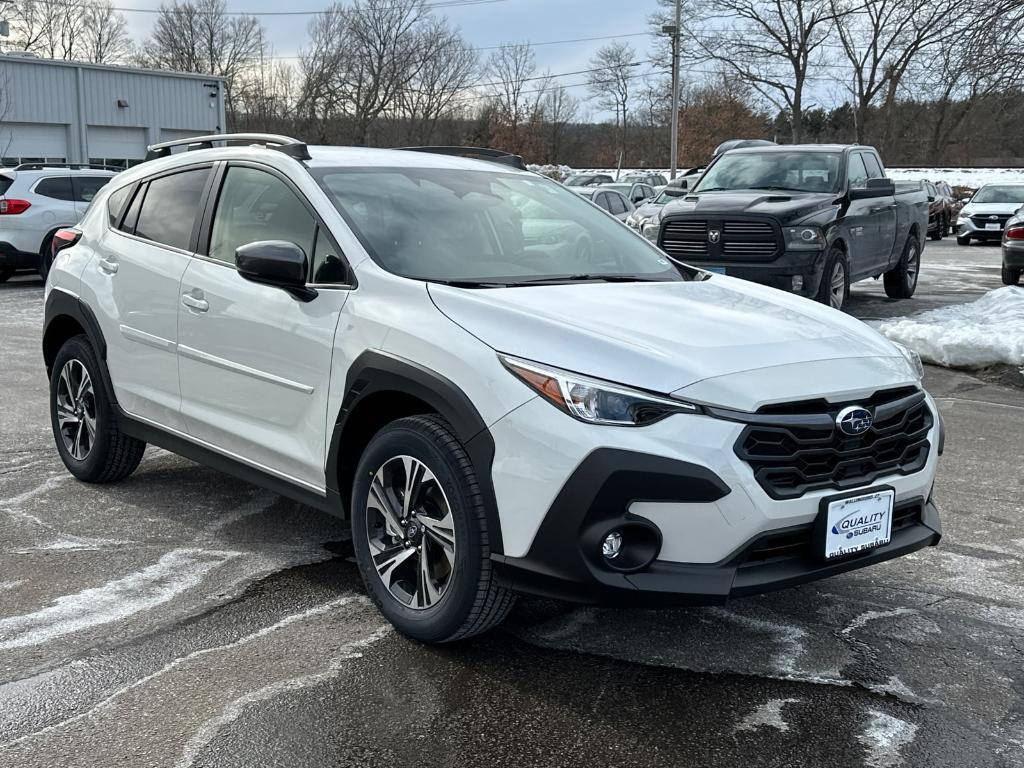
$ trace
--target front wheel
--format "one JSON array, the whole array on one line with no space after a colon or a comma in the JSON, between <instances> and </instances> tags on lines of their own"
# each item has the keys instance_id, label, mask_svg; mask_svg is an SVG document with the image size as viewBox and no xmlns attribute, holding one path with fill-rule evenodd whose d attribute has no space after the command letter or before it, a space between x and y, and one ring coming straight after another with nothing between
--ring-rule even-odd
<instances>
[{"instance_id":1,"label":"front wheel","mask_svg":"<svg viewBox=\"0 0 1024 768\"><path fill-rule=\"evenodd\" d=\"M828 305L835 309L842 310L849 295L850 285L848 263L846 255L841 249L833 246L827 257L817 297L820 302Z\"/></svg>"},{"instance_id":2,"label":"front wheel","mask_svg":"<svg viewBox=\"0 0 1024 768\"><path fill-rule=\"evenodd\" d=\"M894 299L908 299L912 297L916 289L920 267L920 246L916 237L911 235L906 242L904 250L898 263L893 269L885 273L883 277L884 287L887 296Z\"/></svg>"},{"instance_id":3,"label":"front wheel","mask_svg":"<svg viewBox=\"0 0 1024 768\"><path fill-rule=\"evenodd\" d=\"M15 269L12 267L5 267L0 269L0 283L6 282L8 280L15 274Z\"/></svg>"},{"instance_id":4,"label":"front wheel","mask_svg":"<svg viewBox=\"0 0 1024 768\"><path fill-rule=\"evenodd\" d=\"M437 416L419 416L400 419L385 427L371 440L358 464L352 499L352 533L356 558L365 586L381 613L402 633L424 642L449 642L481 633L501 623L514 603L514 594L496 583L492 570L485 505L472 462L447 423Z\"/></svg>"},{"instance_id":5,"label":"front wheel","mask_svg":"<svg viewBox=\"0 0 1024 768\"><path fill-rule=\"evenodd\" d=\"M92 483L109 483L123 479L133 472L141 460L146 444L121 432L117 423L114 405L108 397L101 380L97 358L86 336L80 335L67 340L57 354L52 369L50 383L50 409L53 434L60 457L70 473L80 480Z\"/></svg>"},{"instance_id":6,"label":"front wheel","mask_svg":"<svg viewBox=\"0 0 1024 768\"><path fill-rule=\"evenodd\" d=\"M956 239L957 244L961 246L969 246L971 242L971 237L961 236L958 235Z\"/></svg>"},{"instance_id":7,"label":"front wheel","mask_svg":"<svg viewBox=\"0 0 1024 768\"><path fill-rule=\"evenodd\" d=\"M1001 269L1001 279L1003 284L1009 286L1018 285L1022 272L1021 268L1010 267L1003 265Z\"/></svg>"}]
</instances>

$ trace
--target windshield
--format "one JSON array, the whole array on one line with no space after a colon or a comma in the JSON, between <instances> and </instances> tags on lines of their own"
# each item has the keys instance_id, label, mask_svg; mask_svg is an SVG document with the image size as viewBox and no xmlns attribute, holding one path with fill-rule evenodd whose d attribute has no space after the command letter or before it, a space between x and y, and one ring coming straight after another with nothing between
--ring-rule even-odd
<instances>
[{"instance_id":1,"label":"windshield","mask_svg":"<svg viewBox=\"0 0 1024 768\"><path fill-rule=\"evenodd\" d=\"M375 262L392 273L417 279L480 285L518 285L541 281L574 280L681 280L690 277L645 240L562 185L534 175L456 169L377 168L316 169L312 172Z\"/></svg>"},{"instance_id":2,"label":"windshield","mask_svg":"<svg viewBox=\"0 0 1024 768\"><path fill-rule=\"evenodd\" d=\"M840 153L810 151L731 152L723 156L707 170L694 191L698 193L725 190L746 190L755 189L809 192L836 192L839 188L841 161Z\"/></svg>"},{"instance_id":3,"label":"windshield","mask_svg":"<svg viewBox=\"0 0 1024 768\"><path fill-rule=\"evenodd\" d=\"M1019 204L1024 203L1024 185L986 185L979 190L970 202L975 203L1006 203Z\"/></svg>"},{"instance_id":4,"label":"windshield","mask_svg":"<svg viewBox=\"0 0 1024 768\"><path fill-rule=\"evenodd\" d=\"M587 186L587 185L611 182L612 180L610 176L589 174L584 174L571 177L565 181L565 186Z\"/></svg>"}]
</instances>

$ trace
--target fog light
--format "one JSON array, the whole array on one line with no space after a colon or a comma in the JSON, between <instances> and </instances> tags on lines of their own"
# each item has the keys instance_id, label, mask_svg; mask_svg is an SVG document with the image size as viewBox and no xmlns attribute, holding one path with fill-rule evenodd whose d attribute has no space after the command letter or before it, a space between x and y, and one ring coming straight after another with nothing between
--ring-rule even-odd
<instances>
[{"instance_id":1,"label":"fog light","mask_svg":"<svg viewBox=\"0 0 1024 768\"><path fill-rule=\"evenodd\" d=\"M804 281L803 276L799 275L793 275L791 282L791 289L794 291L798 291L802 290L804 285Z\"/></svg>"},{"instance_id":2,"label":"fog light","mask_svg":"<svg viewBox=\"0 0 1024 768\"><path fill-rule=\"evenodd\" d=\"M602 544L602 553L605 558L611 560L618 557L622 548L623 538L621 532L617 531L613 531L606 536Z\"/></svg>"}]
</instances>

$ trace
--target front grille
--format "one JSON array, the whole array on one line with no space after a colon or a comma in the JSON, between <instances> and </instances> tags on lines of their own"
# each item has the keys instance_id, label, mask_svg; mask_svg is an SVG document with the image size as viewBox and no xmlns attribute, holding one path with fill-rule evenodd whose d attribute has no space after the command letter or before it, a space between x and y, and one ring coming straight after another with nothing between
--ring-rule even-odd
<instances>
[{"instance_id":1,"label":"front grille","mask_svg":"<svg viewBox=\"0 0 1024 768\"><path fill-rule=\"evenodd\" d=\"M764 261L772 259L780 250L780 242L774 225L769 222L755 219L711 219L676 218L666 221L662 229L660 246L670 255L679 258L714 261Z\"/></svg>"},{"instance_id":2,"label":"front grille","mask_svg":"<svg viewBox=\"0 0 1024 768\"><path fill-rule=\"evenodd\" d=\"M1012 214L978 214L971 217L972 221L976 226L984 228L986 224L995 223L999 223L1001 227L1008 221Z\"/></svg>"},{"instance_id":3,"label":"front grille","mask_svg":"<svg viewBox=\"0 0 1024 768\"><path fill-rule=\"evenodd\" d=\"M836 414L847 404L823 404L819 401L773 407L761 413L751 415L735 446L735 453L751 467L759 484L774 499L798 498L808 492L827 489L846 490L867 484L884 475L905 475L921 470L927 460L930 445L926 437L933 424L933 417L921 392L904 389L877 395L858 404L873 412L874 422L864 434L851 437L840 432L835 425Z\"/></svg>"}]
</instances>

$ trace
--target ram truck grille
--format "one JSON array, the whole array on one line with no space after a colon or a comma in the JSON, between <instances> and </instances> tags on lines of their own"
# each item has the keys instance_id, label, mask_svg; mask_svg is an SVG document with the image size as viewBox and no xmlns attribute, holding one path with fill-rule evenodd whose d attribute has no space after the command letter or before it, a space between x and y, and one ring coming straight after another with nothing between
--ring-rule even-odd
<instances>
[{"instance_id":1,"label":"ram truck grille","mask_svg":"<svg viewBox=\"0 0 1024 768\"><path fill-rule=\"evenodd\" d=\"M711 219L677 218L666 221L660 234L660 245L665 252L677 258L716 262L721 261L769 261L781 252L780 240L774 225L766 221L750 219Z\"/></svg>"}]
</instances>

